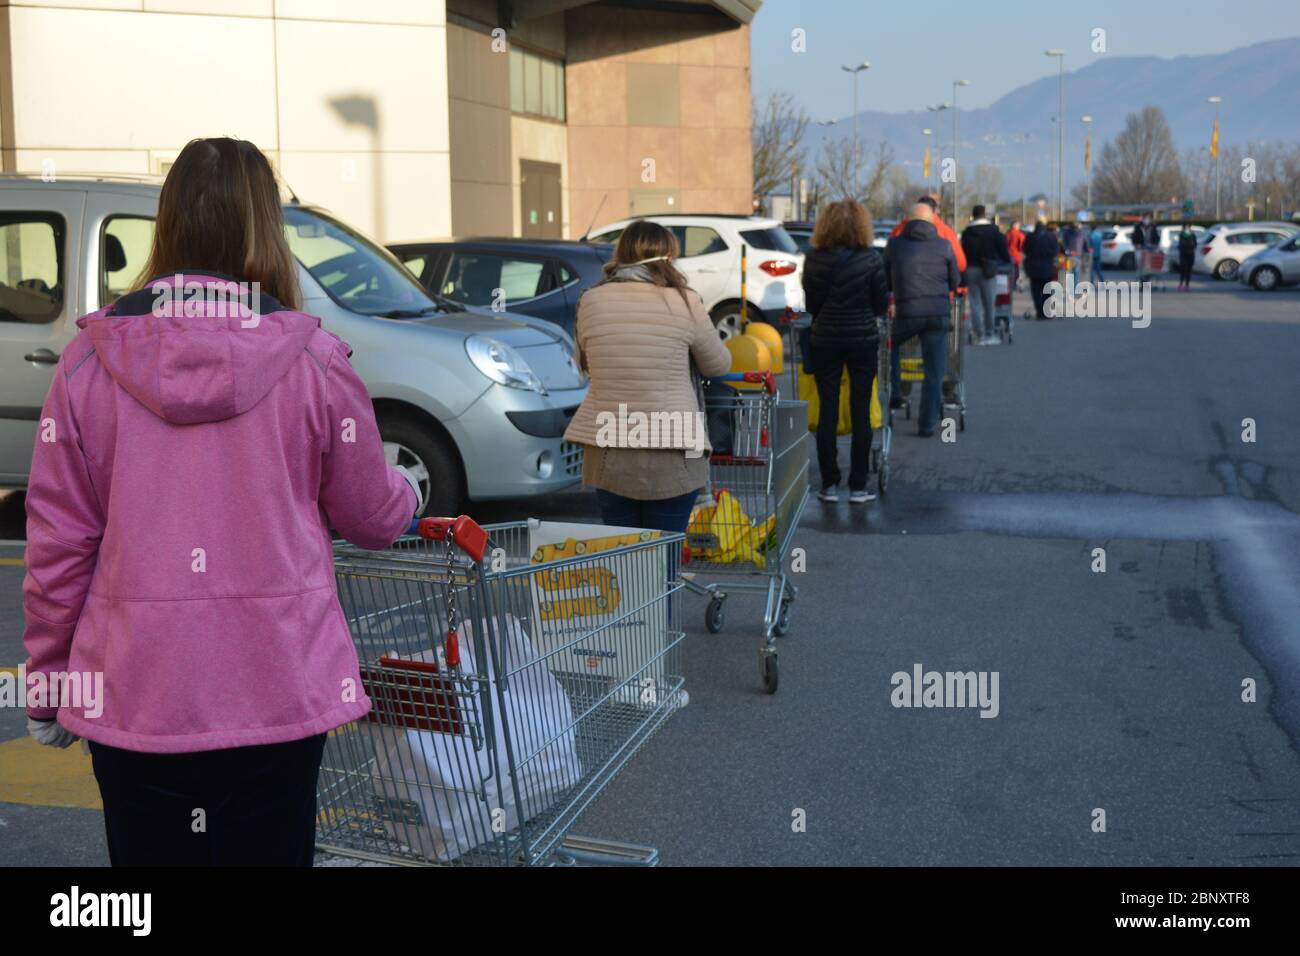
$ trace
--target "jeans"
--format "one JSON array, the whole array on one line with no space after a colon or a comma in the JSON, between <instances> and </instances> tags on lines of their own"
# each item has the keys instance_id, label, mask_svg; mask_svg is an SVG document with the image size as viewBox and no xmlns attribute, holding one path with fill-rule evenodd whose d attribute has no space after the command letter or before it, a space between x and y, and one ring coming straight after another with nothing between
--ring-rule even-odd
<instances>
[{"instance_id":1,"label":"jeans","mask_svg":"<svg viewBox=\"0 0 1300 956\"><path fill-rule=\"evenodd\" d=\"M311 866L314 854L317 779L327 734L284 743L175 754L142 753L89 742L93 770L101 792L110 863L114 866Z\"/></svg>"},{"instance_id":2,"label":"jeans","mask_svg":"<svg viewBox=\"0 0 1300 956\"><path fill-rule=\"evenodd\" d=\"M603 522L609 526L640 528L670 532L685 532L693 505L703 489L666 499L644 500L630 498L601 489L596 489L597 499Z\"/></svg>"},{"instance_id":3,"label":"jeans","mask_svg":"<svg viewBox=\"0 0 1300 956\"><path fill-rule=\"evenodd\" d=\"M931 434L937 425L942 408L942 389L946 368L948 346L947 342L949 315L929 317L896 319L892 335L894 384L901 395L901 369L899 355L901 346L912 338L920 335L924 370L917 430L924 435Z\"/></svg>"},{"instance_id":4,"label":"jeans","mask_svg":"<svg viewBox=\"0 0 1300 956\"><path fill-rule=\"evenodd\" d=\"M975 340L996 335L995 318L994 320L997 276L986 277L980 267L976 266L967 272L970 293L972 330Z\"/></svg>"},{"instance_id":5,"label":"jeans","mask_svg":"<svg viewBox=\"0 0 1300 956\"><path fill-rule=\"evenodd\" d=\"M1096 283L1104 282L1103 270L1101 256L1099 252L1094 252L1091 256L1090 280Z\"/></svg>"},{"instance_id":6,"label":"jeans","mask_svg":"<svg viewBox=\"0 0 1300 956\"><path fill-rule=\"evenodd\" d=\"M850 395L851 440L849 484L850 491L865 490L868 485L870 452L873 432L870 419L871 390L877 371L877 345L875 341L837 346L813 345L809 364L815 379L819 405L819 415L816 436L817 455L822 487L827 488L840 484L842 476L838 463L837 441L840 392L844 368L848 368Z\"/></svg>"}]
</instances>

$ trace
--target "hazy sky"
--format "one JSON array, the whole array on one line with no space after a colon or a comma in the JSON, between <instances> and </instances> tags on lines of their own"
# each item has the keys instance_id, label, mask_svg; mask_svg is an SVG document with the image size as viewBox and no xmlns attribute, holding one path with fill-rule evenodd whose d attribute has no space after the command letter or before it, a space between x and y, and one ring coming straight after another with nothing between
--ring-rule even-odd
<instances>
[{"instance_id":1,"label":"hazy sky","mask_svg":"<svg viewBox=\"0 0 1300 956\"><path fill-rule=\"evenodd\" d=\"M948 100L953 79L969 79L973 84L960 92L961 106L985 107L1016 87L1056 72L1057 64L1042 53L1050 46L1066 49L1066 71L1091 64L1098 56L1153 55L1166 57L1215 53L1267 40L1300 35L1300 0L1075 0L769 0L765 0L754 24L752 39L753 87L756 99L774 91L791 92L815 119L842 118L852 113L852 78L839 66L869 60L873 67L859 76L859 108L898 112ZM793 53L790 36L796 27L806 32L807 53ZM1091 52L1093 29L1106 30L1106 54Z\"/></svg>"}]
</instances>

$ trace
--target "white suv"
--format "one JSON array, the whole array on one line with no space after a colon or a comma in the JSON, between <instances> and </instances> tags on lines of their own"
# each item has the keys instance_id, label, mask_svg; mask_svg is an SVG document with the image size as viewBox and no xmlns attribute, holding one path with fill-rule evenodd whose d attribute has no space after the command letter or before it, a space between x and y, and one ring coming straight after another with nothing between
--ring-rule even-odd
<instances>
[{"instance_id":1,"label":"white suv","mask_svg":"<svg viewBox=\"0 0 1300 956\"><path fill-rule=\"evenodd\" d=\"M780 220L753 216L706 214L664 214L639 217L663 225L675 234L682 252L676 264L700 295L723 339L740 333L741 293L741 245L747 248L746 296L750 318L774 321L787 308L804 311L802 280L804 257ZM624 229L637 219L629 218L594 229L584 238L592 242L616 243Z\"/></svg>"},{"instance_id":2,"label":"white suv","mask_svg":"<svg viewBox=\"0 0 1300 956\"><path fill-rule=\"evenodd\" d=\"M1214 275L1217 279L1230 280L1235 279L1240 264L1247 258L1270 247L1300 230L1296 225L1288 223L1249 222L1214 225L1200 240L1193 268L1197 273Z\"/></svg>"}]
</instances>

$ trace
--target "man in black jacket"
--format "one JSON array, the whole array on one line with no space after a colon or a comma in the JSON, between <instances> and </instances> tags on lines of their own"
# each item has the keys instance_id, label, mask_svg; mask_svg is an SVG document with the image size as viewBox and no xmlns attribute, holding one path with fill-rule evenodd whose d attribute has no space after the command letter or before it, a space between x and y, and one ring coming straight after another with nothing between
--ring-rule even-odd
<instances>
[{"instance_id":1,"label":"man in black jacket","mask_svg":"<svg viewBox=\"0 0 1300 956\"><path fill-rule=\"evenodd\" d=\"M925 375L918 419L918 434L924 438L932 435L942 409L942 385L946 369L948 332L950 323L951 295L960 285L961 276L951 245L939 236L933 224L933 213L928 205L918 204L912 208L907 225L899 235L890 239L886 254L894 300L893 348L894 384L896 393L901 394L901 371L898 348L913 337L920 336Z\"/></svg>"},{"instance_id":2,"label":"man in black jacket","mask_svg":"<svg viewBox=\"0 0 1300 956\"><path fill-rule=\"evenodd\" d=\"M1010 266L1011 259L1006 238L998 227L987 218L985 205L975 205L972 210L972 221L962 233L961 242L967 261L967 281L970 292L973 341L975 345L997 344L994 314L997 275L1001 266Z\"/></svg>"}]
</instances>

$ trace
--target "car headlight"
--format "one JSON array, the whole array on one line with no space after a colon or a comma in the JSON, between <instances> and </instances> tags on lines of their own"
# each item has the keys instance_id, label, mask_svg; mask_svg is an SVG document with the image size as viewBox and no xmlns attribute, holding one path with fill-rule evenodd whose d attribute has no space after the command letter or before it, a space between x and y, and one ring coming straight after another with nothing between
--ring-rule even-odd
<instances>
[{"instance_id":1,"label":"car headlight","mask_svg":"<svg viewBox=\"0 0 1300 956\"><path fill-rule=\"evenodd\" d=\"M545 394L546 390L541 381L518 352L513 348L495 339L482 335L473 335L466 340L465 346L468 357L478 370L493 382L509 387L525 389Z\"/></svg>"}]
</instances>

